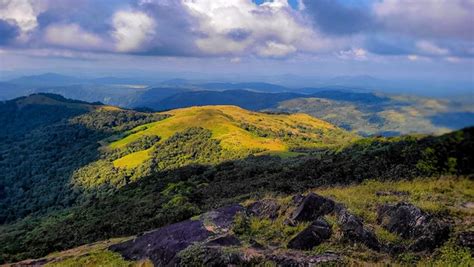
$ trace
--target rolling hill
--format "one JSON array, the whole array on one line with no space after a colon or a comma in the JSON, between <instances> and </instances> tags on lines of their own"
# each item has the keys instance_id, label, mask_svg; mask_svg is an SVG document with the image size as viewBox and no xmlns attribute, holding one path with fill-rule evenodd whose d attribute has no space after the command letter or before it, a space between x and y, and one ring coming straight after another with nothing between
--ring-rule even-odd
<instances>
[{"instance_id":1,"label":"rolling hill","mask_svg":"<svg viewBox=\"0 0 474 267\"><path fill-rule=\"evenodd\" d=\"M445 174L472 175L472 128L437 137L427 136L411 136L392 138L361 138L329 123L304 114L273 114L250 111L234 106L206 106L178 109L157 113L147 113L94 103L66 99L58 95L37 94L0 103L0 117L4 127L0 144L0 169L3 175L0 184L0 262L10 262L43 256L49 253L114 237L129 236L191 218L196 215L230 203L238 203L251 198L261 198L266 195L299 193L315 187L359 183L367 179L388 180L434 176ZM296 234L300 228L287 228ZM243 232L240 237L247 238Z\"/></svg>"},{"instance_id":2,"label":"rolling hill","mask_svg":"<svg viewBox=\"0 0 474 267\"><path fill-rule=\"evenodd\" d=\"M140 126L125 133L125 137L112 142L107 146L111 149L121 149L132 143L149 136L158 136L163 142L178 133L194 128L210 131L211 138L218 141L222 150L221 155L225 158L231 158L238 155L245 156L254 153L270 152L275 153L306 149L336 146L348 143L358 138L328 123L304 114L280 115L251 112L235 106L203 106L172 110L162 113L171 116L161 121ZM147 153L151 157L152 151L141 150L127 155L114 161L115 167L136 167L148 159Z\"/></svg>"}]
</instances>

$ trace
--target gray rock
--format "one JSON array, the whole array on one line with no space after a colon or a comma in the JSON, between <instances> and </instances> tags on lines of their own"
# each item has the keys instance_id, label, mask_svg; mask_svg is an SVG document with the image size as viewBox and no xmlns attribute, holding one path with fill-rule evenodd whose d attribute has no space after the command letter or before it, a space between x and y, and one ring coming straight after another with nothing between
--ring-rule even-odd
<instances>
[{"instance_id":1,"label":"gray rock","mask_svg":"<svg viewBox=\"0 0 474 267\"><path fill-rule=\"evenodd\" d=\"M379 207L377 221L390 232L395 233L406 239L416 239L409 247L410 250L417 252L427 250L432 250L445 242L449 238L450 230L450 225L421 210L421 209L411 204L402 202L395 205L386 204Z\"/></svg>"},{"instance_id":2,"label":"gray rock","mask_svg":"<svg viewBox=\"0 0 474 267\"><path fill-rule=\"evenodd\" d=\"M218 233L223 233L227 232L231 225L236 214L243 211L243 207L239 205L232 205L203 214L199 220L188 220L178 223L169 225L147 233L125 242L110 246L109 249L119 253L126 259L133 260L138 260L148 258L152 261L155 266L171 266L176 265L177 258L177 254L191 245L197 242L203 242L213 237ZM206 224L213 224L211 227Z\"/></svg>"},{"instance_id":3,"label":"gray rock","mask_svg":"<svg viewBox=\"0 0 474 267\"><path fill-rule=\"evenodd\" d=\"M275 200L269 199L265 199L263 200L254 202L250 204L247 208L247 213L250 215L256 216L262 218L268 218L273 220L277 218L278 216L278 211L280 210L280 206Z\"/></svg>"},{"instance_id":4,"label":"gray rock","mask_svg":"<svg viewBox=\"0 0 474 267\"><path fill-rule=\"evenodd\" d=\"M241 244L240 240L236 237L233 235L223 235L225 236L220 236L212 239L206 242L206 245L209 246L219 246L223 247L228 246L240 246Z\"/></svg>"},{"instance_id":5,"label":"gray rock","mask_svg":"<svg viewBox=\"0 0 474 267\"><path fill-rule=\"evenodd\" d=\"M313 193L310 193L303 199L301 203L293 213L290 220L294 222L313 221L322 216L326 215L334 210L335 202L332 200L318 195Z\"/></svg>"},{"instance_id":6,"label":"gray rock","mask_svg":"<svg viewBox=\"0 0 474 267\"><path fill-rule=\"evenodd\" d=\"M374 232L363 224L363 220L359 217L351 213L346 209L340 206L337 213L338 217L338 224L342 231L343 235L342 237L343 241L354 243L361 243L371 249L378 251L380 250L381 246Z\"/></svg>"},{"instance_id":7,"label":"gray rock","mask_svg":"<svg viewBox=\"0 0 474 267\"><path fill-rule=\"evenodd\" d=\"M297 235L289 242L287 247L293 249L305 250L309 250L318 245L322 243L324 240L329 239L332 233L331 226L323 219L321 218L313 222L310 226L309 226Z\"/></svg>"}]
</instances>

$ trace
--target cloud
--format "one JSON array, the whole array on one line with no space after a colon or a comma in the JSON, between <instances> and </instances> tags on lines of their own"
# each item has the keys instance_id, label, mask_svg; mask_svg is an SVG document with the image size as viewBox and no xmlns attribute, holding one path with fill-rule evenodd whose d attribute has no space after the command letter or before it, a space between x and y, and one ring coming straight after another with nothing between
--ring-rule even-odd
<instances>
[{"instance_id":1,"label":"cloud","mask_svg":"<svg viewBox=\"0 0 474 267\"><path fill-rule=\"evenodd\" d=\"M373 7L373 11L378 21L389 31L412 36L418 38L450 38L470 40L474 39L473 25L474 25L474 0L420 0L416 1L408 0L384 0L376 2Z\"/></svg>"},{"instance_id":2,"label":"cloud","mask_svg":"<svg viewBox=\"0 0 474 267\"><path fill-rule=\"evenodd\" d=\"M437 56L445 56L449 54L450 53L448 49L442 48L433 43L428 41L422 40L423 41L419 41L416 43L416 47L420 50L420 53L425 54Z\"/></svg>"},{"instance_id":3,"label":"cloud","mask_svg":"<svg viewBox=\"0 0 474 267\"><path fill-rule=\"evenodd\" d=\"M0 0L0 46L12 49L56 49L87 52L100 52L141 55L191 57L266 58L284 58L313 55L328 55L338 59L370 60L375 55L390 56L394 55L406 58L411 55L421 57L444 58L474 58L473 35L474 0L371 0L357 1L333 0L127 0Z\"/></svg>"},{"instance_id":4,"label":"cloud","mask_svg":"<svg viewBox=\"0 0 474 267\"><path fill-rule=\"evenodd\" d=\"M101 37L95 34L86 31L76 24L56 25L49 25L45 30L44 35L45 42L52 45L76 49L93 50L105 50L105 44Z\"/></svg>"},{"instance_id":5,"label":"cloud","mask_svg":"<svg viewBox=\"0 0 474 267\"><path fill-rule=\"evenodd\" d=\"M204 53L212 55L229 55L254 54L265 57L282 57L298 52L318 52L330 48L333 44L329 38L325 38L312 28L310 24L284 0L267 1L260 4L247 0L237 0L233 1L221 0L183 0L184 5L191 16L197 20L197 31L201 32L196 41L197 47Z\"/></svg>"},{"instance_id":6,"label":"cloud","mask_svg":"<svg viewBox=\"0 0 474 267\"><path fill-rule=\"evenodd\" d=\"M20 28L22 32L28 32L36 28L37 24L36 15L37 17L37 12L35 12L35 9L31 2L27 0L0 0L0 17L4 20L9 20L13 22Z\"/></svg>"},{"instance_id":7,"label":"cloud","mask_svg":"<svg viewBox=\"0 0 474 267\"><path fill-rule=\"evenodd\" d=\"M155 30L155 21L145 13L136 11L119 11L114 14L112 21L114 28L112 35L116 41L116 49L120 52L132 52L140 50L149 41L153 39L156 33Z\"/></svg>"},{"instance_id":8,"label":"cloud","mask_svg":"<svg viewBox=\"0 0 474 267\"><path fill-rule=\"evenodd\" d=\"M338 55L339 58L347 60L356 60L363 61L368 59L368 53L365 49L359 48L352 48L354 49L344 50L339 52Z\"/></svg>"}]
</instances>

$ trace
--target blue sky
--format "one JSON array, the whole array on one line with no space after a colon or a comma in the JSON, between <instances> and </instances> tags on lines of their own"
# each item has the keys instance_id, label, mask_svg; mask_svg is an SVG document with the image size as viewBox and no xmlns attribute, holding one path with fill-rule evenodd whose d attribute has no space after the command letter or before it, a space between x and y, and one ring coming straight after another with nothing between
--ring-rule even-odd
<instances>
[{"instance_id":1,"label":"blue sky","mask_svg":"<svg viewBox=\"0 0 474 267\"><path fill-rule=\"evenodd\" d=\"M474 69L474 0L289 0L100 0L0 0L0 70L2 74L50 71L61 72L79 72L83 74L126 72L126 70L152 72L197 72L240 75L295 74L307 76L370 75L393 78L428 80L432 79L472 81Z\"/></svg>"}]
</instances>

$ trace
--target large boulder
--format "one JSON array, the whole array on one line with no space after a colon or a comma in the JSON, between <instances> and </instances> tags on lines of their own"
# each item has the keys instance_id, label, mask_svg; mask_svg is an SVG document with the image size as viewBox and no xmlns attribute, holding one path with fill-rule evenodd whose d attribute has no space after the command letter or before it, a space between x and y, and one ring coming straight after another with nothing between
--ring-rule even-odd
<instances>
[{"instance_id":1,"label":"large boulder","mask_svg":"<svg viewBox=\"0 0 474 267\"><path fill-rule=\"evenodd\" d=\"M338 224L342 232L342 240L347 242L356 243L361 243L371 249L378 251L380 250L381 246L374 232L363 224L363 220L359 217L349 212L345 207L339 206L337 209L338 220Z\"/></svg>"},{"instance_id":2,"label":"large boulder","mask_svg":"<svg viewBox=\"0 0 474 267\"><path fill-rule=\"evenodd\" d=\"M322 243L324 240L329 239L332 233L331 227L324 219L320 218L314 222L298 234L289 242L287 247L293 249L305 250L309 250L318 245Z\"/></svg>"},{"instance_id":3,"label":"large boulder","mask_svg":"<svg viewBox=\"0 0 474 267\"><path fill-rule=\"evenodd\" d=\"M442 244L449 238L450 228L449 224L440 220L432 215L425 212L413 205L405 202L400 202L400 203L393 205L388 204L382 205L378 208L377 221L390 232L395 233L406 239L414 239L414 242L410 245L409 249L415 252L434 249Z\"/></svg>"},{"instance_id":4,"label":"large boulder","mask_svg":"<svg viewBox=\"0 0 474 267\"><path fill-rule=\"evenodd\" d=\"M203 214L198 220L188 220L178 223L166 226L150 232L146 233L131 240L111 246L110 250L120 253L125 259L134 260L139 260L147 258L151 260L155 266L176 266L177 254L195 243L209 241L212 245L216 246L220 243L224 243L228 246L228 243L237 244L237 241L231 237L215 240L216 236L222 235L228 232L236 214L243 211L243 207L239 205L233 205Z\"/></svg>"},{"instance_id":5,"label":"large boulder","mask_svg":"<svg viewBox=\"0 0 474 267\"><path fill-rule=\"evenodd\" d=\"M314 221L320 217L332 212L334 210L335 202L332 200L313 193L309 193L301 202L301 203L293 213L290 219L293 222Z\"/></svg>"},{"instance_id":6,"label":"large boulder","mask_svg":"<svg viewBox=\"0 0 474 267\"><path fill-rule=\"evenodd\" d=\"M265 199L263 200L254 202L247 206L247 213L250 215L256 216L260 218L268 218L273 220L277 218L278 217L278 213L280 209L280 206L276 200L270 199Z\"/></svg>"}]
</instances>

